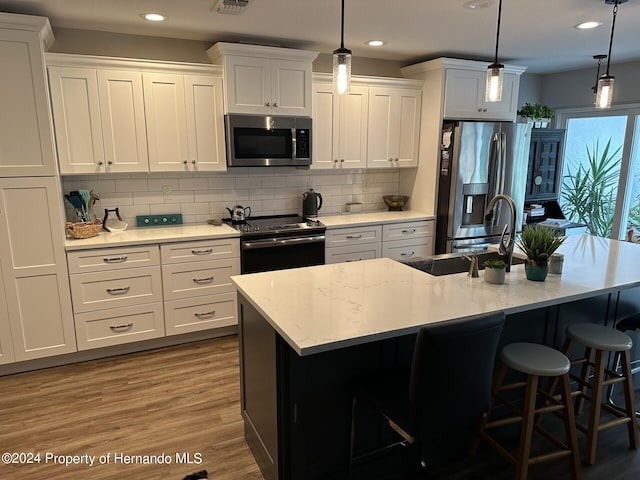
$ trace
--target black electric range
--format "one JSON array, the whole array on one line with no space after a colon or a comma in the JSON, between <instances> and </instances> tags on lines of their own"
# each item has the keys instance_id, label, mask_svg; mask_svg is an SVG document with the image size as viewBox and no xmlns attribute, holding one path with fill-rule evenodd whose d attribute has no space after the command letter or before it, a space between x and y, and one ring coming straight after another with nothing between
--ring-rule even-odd
<instances>
[{"instance_id":1,"label":"black electric range","mask_svg":"<svg viewBox=\"0 0 640 480\"><path fill-rule=\"evenodd\" d=\"M234 223L229 218L222 221L241 233L241 274L275 270L324 264L325 236L326 227L319 221L312 219L306 219L297 215L277 215L273 216L251 217L242 223Z\"/></svg>"}]
</instances>

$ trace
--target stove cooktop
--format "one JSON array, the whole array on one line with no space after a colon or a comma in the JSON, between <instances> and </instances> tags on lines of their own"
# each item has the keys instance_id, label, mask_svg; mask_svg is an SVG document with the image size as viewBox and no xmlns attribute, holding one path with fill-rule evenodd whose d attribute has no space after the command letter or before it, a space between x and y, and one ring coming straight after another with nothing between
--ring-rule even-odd
<instances>
[{"instance_id":1,"label":"stove cooktop","mask_svg":"<svg viewBox=\"0 0 640 480\"><path fill-rule=\"evenodd\" d=\"M240 232L243 236L271 234L274 235L287 235L293 233L312 233L309 231L323 231L327 228L315 219L306 219L298 215L277 215L273 216L250 217L243 223L233 223L231 219L223 219L223 222Z\"/></svg>"}]
</instances>

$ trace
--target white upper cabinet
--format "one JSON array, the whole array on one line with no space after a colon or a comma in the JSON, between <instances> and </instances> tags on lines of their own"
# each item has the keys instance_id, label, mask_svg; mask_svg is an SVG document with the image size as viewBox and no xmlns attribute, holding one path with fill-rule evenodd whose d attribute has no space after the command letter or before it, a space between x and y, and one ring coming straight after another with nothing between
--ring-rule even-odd
<instances>
[{"instance_id":1,"label":"white upper cabinet","mask_svg":"<svg viewBox=\"0 0 640 480\"><path fill-rule=\"evenodd\" d=\"M101 70L60 66L49 66L49 79L60 170L62 174L79 174L109 172L147 172L148 163L142 79L142 73L123 70Z\"/></svg>"},{"instance_id":2,"label":"white upper cabinet","mask_svg":"<svg viewBox=\"0 0 640 480\"><path fill-rule=\"evenodd\" d=\"M149 148L149 171L210 171L226 169L222 100L222 79L213 77L151 73L144 73L144 90Z\"/></svg>"},{"instance_id":3,"label":"white upper cabinet","mask_svg":"<svg viewBox=\"0 0 640 480\"><path fill-rule=\"evenodd\" d=\"M19 176L41 176L54 175L56 171L53 137L51 127L44 67L44 55L43 42L48 47L54 42L49 22L46 18L40 17L0 13L0 59L2 59L2 72L0 76L0 104L4 113L0 118L0 177Z\"/></svg>"},{"instance_id":4,"label":"white upper cabinet","mask_svg":"<svg viewBox=\"0 0 640 480\"><path fill-rule=\"evenodd\" d=\"M485 102L486 74L486 69L478 71L452 68L446 69L444 109L444 118L459 119L480 119L514 121L516 116L519 86L519 74L504 72L502 100L498 102Z\"/></svg>"},{"instance_id":5,"label":"white upper cabinet","mask_svg":"<svg viewBox=\"0 0 640 480\"><path fill-rule=\"evenodd\" d=\"M223 65L225 86L226 113L312 116L312 63L318 52L271 47L245 45L220 42L211 47L207 52L213 63Z\"/></svg>"},{"instance_id":6,"label":"white upper cabinet","mask_svg":"<svg viewBox=\"0 0 640 480\"><path fill-rule=\"evenodd\" d=\"M415 89L372 87L369 92L369 106L367 167L378 167L382 168L397 167L415 167L418 162L418 152L420 125L421 101L421 90Z\"/></svg>"},{"instance_id":7,"label":"white upper cabinet","mask_svg":"<svg viewBox=\"0 0 640 480\"><path fill-rule=\"evenodd\" d=\"M312 142L313 148L311 168L320 169L353 168L362 168L366 167L367 143L367 128L369 105L369 88L361 86L352 86L348 95L335 95L332 83L321 82L313 85L313 127Z\"/></svg>"}]
</instances>

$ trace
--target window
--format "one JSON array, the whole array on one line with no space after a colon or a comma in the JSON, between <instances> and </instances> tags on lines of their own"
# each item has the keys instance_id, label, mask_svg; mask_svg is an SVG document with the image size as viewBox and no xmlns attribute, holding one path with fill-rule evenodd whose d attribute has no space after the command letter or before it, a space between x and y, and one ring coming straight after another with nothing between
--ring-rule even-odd
<instances>
[{"instance_id":1,"label":"window","mask_svg":"<svg viewBox=\"0 0 640 480\"><path fill-rule=\"evenodd\" d=\"M572 221L586 225L585 230L593 235L621 239L640 234L640 108L618 107L605 111L587 109L559 112L560 125L566 129L562 187L559 201L564 214Z\"/></svg>"}]
</instances>

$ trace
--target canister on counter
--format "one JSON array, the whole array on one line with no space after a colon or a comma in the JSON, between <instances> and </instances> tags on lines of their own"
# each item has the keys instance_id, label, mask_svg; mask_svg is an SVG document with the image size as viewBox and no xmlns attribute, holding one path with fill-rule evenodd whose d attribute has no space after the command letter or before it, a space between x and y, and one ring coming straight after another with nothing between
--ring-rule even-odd
<instances>
[{"instance_id":1,"label":"canister on counter","mask_svg":"<svg viewBox=\"0 0 640 480\"><path fill-rule=\"evenodd\" d=\"M559 253L553 253L550 258L549 265L549 273L554 274L561 274L562 272L564 259L564 255Z\"/></svg>"}]
</instances>

